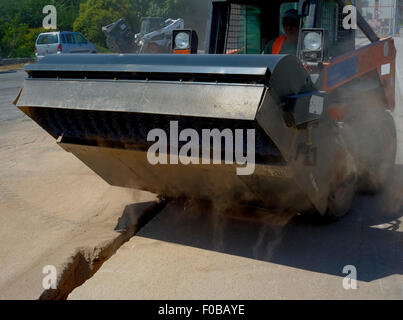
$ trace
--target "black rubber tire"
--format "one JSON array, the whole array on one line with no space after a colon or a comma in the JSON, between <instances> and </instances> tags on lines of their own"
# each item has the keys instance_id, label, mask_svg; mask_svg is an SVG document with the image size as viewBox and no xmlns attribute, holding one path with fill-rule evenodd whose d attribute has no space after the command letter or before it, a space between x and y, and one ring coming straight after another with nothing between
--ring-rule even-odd
<instances>
[{"instance_id":1,"label":"black rubber tire","mask_svg":"<svg viewBox=\"0 0 403 320\"><path fill-rule=\"evenodd\" d=\"M383 109L375 109L362 112L362 116L355 118L351 123L357 140L358 166L359 179L358 182L358 191L362 193L370 194L374 195L382 191L389 177L391 176L396 159L397 145L397 136L395 122L390 112Z\"/></svg>"},{"instance_id":2,"label":"black rubber tire","mask_svg":"<svg viewBox=\"0 0 403 320\"><path fill-rule=\"evenodd\" d=\"M353 132L348 124L343 124L338 130L340 134L335 145L334 169L330 183L330 190L328 200L328 206L326 211L324 214L320 214L316 209L313 209L303 213L303 216L307 217L310 221L322 223L331 223L336 222L345 216L349 212L356 193L358 175L357 172L357 147L355 137ZM343 174L344 176L342 181L338 181Z\"/></svg>"},{"instance_id":3,"label":"black rubber tire","mask_svg":"<svg viewBox=\"0 0 403 320\"><path fill-rule=\"evenodd\" d=\"M319 218L324 222L337 222L346 215L347 215L351 208L356 192L356 178L352 178L345 182L343 186L339 186L337 190L331 192L328 199L328 207L326 213Z\"/></svg>"}]
</instances>

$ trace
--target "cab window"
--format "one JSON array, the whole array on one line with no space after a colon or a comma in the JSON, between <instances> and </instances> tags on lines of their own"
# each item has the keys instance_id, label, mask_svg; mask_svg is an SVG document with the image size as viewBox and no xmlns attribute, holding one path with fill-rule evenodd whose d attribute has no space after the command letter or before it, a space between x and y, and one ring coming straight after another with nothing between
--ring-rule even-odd
<instances>
[{"instance_id":1,"label":"cab window","mask_svg":"<svg viewBox=\"0 0 403 320\"><path fill-rule=\"evenodd\" d=\"M282 22L282 18L286 11L293 9L298 10L299 5L299 1L287 1L276 5L264 2L261 6L241 4L230 4L228 10L228 15L224 14L226 18L224 30L225 30L224 38L225 42L223 53L230 54L261 54L268 42L284 33ZM308 17L304 17L304 26L313 24L308 22ZM315 11L314 7L311 12Z\"/></svg>"},{"instance_id":2,"label":"cab window","mask_svg":"<svg viewBox=\"0 0 403 320\"><path fill-rule=\"evenodd\" d=\"M231 4L230 9L230 14L226 32L225 53L230 54L258 54L262 51L261 38L261 11L259 7L248 5Z\"/></svg>"},{"instance_id":3,"label":"cab window","mask_svg":"<svg viewBox=\"0 0 403 320\"><path fill-rule=\"evenodd\" d=\"M294 9L298 10L298 2L289 2L281 4L280 9L279 29L280 31L279 35L285 34L284 33L283 25L282 23L283 17L286 11L291 10L289 9Z\"/></svg>"},{"instance_id":4,"label":"cab window","mask_svg":"<svg viewBox=\"0 0 403 320\"><path fill-rule=\"evenodd\" d=\"M327 41L329 46L332 46L336 44L338 40L338 29L337 27L339 18L338 17L339 11L339 7L337 3L333 1L324 1L321 12L321 28L325 29L327 33Z\"/></svg>"},{"instance_id":5,"label":"cab window","mask_svg":"<svg viewBox=\"0 0 403 320\"><path fill-rule=\"evenodd\" d=\"M321 12L321 28L326 29L326 38L328 50L328 56L330 59L335 57L355 50L370 43L369 39L358 29L357 30L351 29L346 30L343 26L343 21L346 16L343 12L343 8L338 5L335 0L324 0Z\"/></svg>"}]
</instances>

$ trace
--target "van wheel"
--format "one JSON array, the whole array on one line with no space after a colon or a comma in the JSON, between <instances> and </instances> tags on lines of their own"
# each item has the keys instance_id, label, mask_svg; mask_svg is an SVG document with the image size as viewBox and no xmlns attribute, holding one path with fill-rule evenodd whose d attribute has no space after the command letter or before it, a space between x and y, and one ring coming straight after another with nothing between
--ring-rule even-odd
<instances>
[{"instance_id":1,"label":"van wheel","mask_svg":"<svg viewBox=\"0 0 403 320\"><path fill-rule=\"evenodd\" d=\"M358 144L358 171L359 175L358 186L358 190L363 193L374 194L381 192L392 172L396 161L397 143L397 136L395 122L390 112L385 110L367 110L361 113L363 116L355 118L352 124Z\"/></svg>"}]
</instances>

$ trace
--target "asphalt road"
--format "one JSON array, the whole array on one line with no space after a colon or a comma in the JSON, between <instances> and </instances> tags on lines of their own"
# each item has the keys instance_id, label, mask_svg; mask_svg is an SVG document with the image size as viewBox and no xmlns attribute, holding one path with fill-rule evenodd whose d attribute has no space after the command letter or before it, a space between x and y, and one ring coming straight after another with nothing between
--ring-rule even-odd
<instances>
[{"instance_id":1,"label":"asphalt road","mask_svg":"<svg viewBox=\"0 0 403 320\"><path fill-rule=\"evenodd\" d=\"M336 225L318 225L297 217L278 216L264 212L252 217L246 213L232 210L223 215L215 208L192 202L188 203L172 202L113 255L104 257L106 261L94 276L70 294L69 299L320 299L403 299L403 212L402 99L398 94L398 108L394 115L399 128L399 154L394 176L383 194L375 197L357 196L350 214ZM42 295L43 265L55 265L61 273L88 256L99 258L99 251L119 237L119 222L139 217L155 200L155 195L110 187L72 156L59 149L51 138L11 104L18 92L24 77L24 72L0 73L0 242L0 299L19 298L35 299ZM343 289L343 268L348 264L357 268L358 290ZM403 63L400 63L397 76L398 86L403 84ZM89 273L90 265L75 271ZM121 245L121 241L114 245L115 250Z\"/></svg>"},{"instance_id":2,"label":"asphalt road","mask_svg":"<svg viewBox=\"0 0 403 320\"><path fill-rule=\"evenodd\" d=\"M23 119L24 115L16 110L14 106L10 103L14 100L18 93L21 87L25 74L23 71L12 71L4 72L0 71L0 105L1 107L0 120L2 124L6 121L21 119Z\"/></svg>"}]
</instances>

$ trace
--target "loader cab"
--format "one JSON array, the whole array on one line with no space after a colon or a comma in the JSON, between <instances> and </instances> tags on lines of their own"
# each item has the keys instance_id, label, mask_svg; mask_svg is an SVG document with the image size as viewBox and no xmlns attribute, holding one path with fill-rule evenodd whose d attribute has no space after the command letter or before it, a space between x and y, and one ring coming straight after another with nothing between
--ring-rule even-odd
<instances>
[{"instance_id":1,"label":"loader cab","mask_svg":"<svg viewBox=\"0 0 403 320\"><path fill-rule=\"evenodd\" d=\"M279 0L270 1L256 0L233 0L223 1L213 0L210 5L206 49L206 53L215 54L261 54L269 41L283 34L282 17L288 9L298 9L301 15L300 42L305 29L310 30L322 30L324 43L321 58L321 62L327 61L333 58L357 49L357 30L343 28L343 20L347 15L343 13L344 3L339 0L293 0L289 1ZM358 46L364 46L372 42L361 32ZM302 43L299 43L299 58L301 54Z\"/></svg>"},{"instance_id":2,"label":"loader cab","mask_svg":"<svg viewBox=\"0 0 403 320\"><path fill-rule=\"evenodd\" d=\"M206 52L213 54L261 54L266 44L272 39L277 37L282 33L281 18L282 14L291 8L298 9L299 1L234 1L212 1L210 5L209 20L208 24L210 28L206 44Z\"/></svg>"},{"instance_id":3,"label":"loader cab","mask_svg":"<svg viewBox=\"0 0 403 320\"><path fill-rule=\"evenodd\" d=\"M141 28L140 33L144 35L152 32L153 31L160 29L166 26L165 19L161 17L143 17L141 20L141 24L140 22Z\"/></svg>"}]
</instances>

